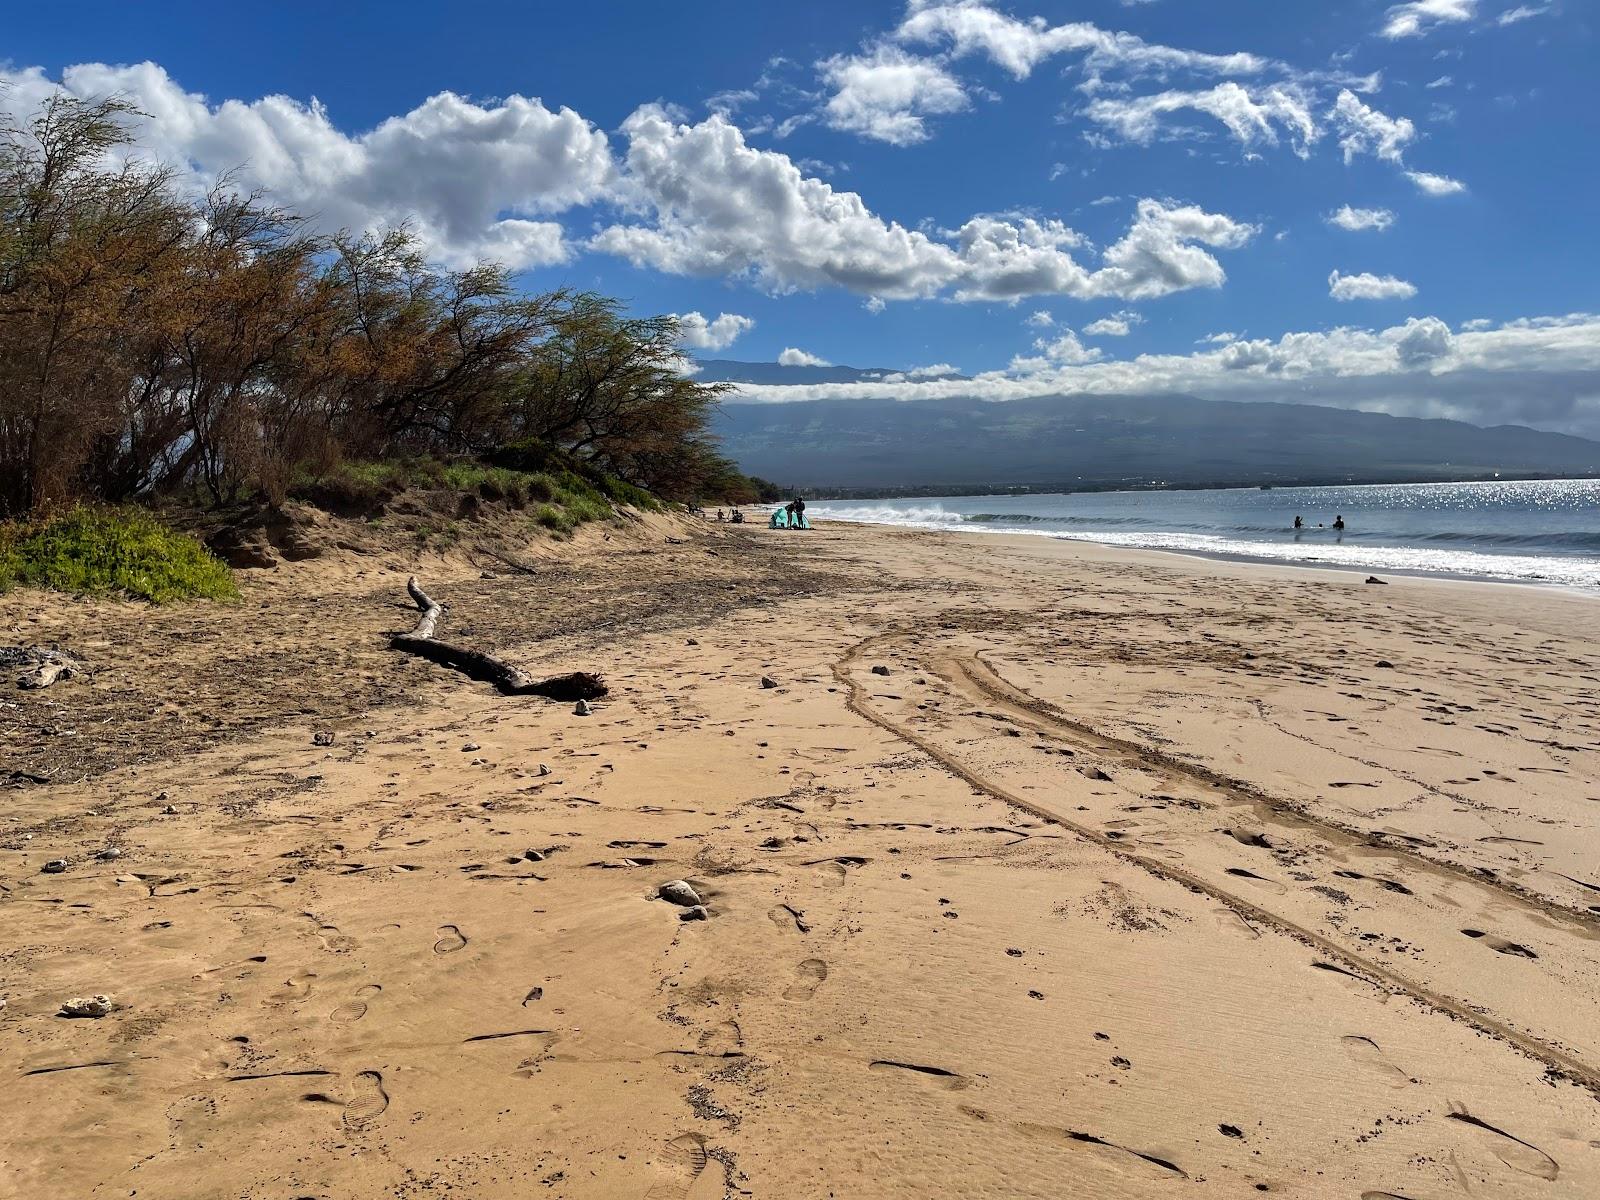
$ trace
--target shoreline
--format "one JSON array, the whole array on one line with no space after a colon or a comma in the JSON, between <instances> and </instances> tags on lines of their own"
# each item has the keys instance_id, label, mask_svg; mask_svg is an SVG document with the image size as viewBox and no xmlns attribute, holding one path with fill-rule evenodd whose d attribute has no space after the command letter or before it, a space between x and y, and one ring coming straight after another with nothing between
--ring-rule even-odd
<instances>
[{"instance_id":1,"label":"shoreline","mask_svg":"<svg viewBox=\"0 0 1600 1200\"><path fill-rule=\"evenodd\" d=\"M1519 1198L1600 1192L1600 910L1597 906L1600 657L1587 598L1407 577L1379 590L1336 572L1014 534L920 538L920 530L829 521L806 535L686 521L561 547L532 575L483 579L463 564L393 562L366 580L330 562L247 580L244 606L177 610L7 596L9 622L96 652L98 674L16 699L39 716L42 746L89 738L121 758L93 777L7 789L0 821L0 1068L14 1090L0 1132L14 1186L32 1196L234 1194L238 1181L293 1195L385 1195L453 1189L491 1200L550 1197L1139 1197L1189 1181L1310 1198L1476 1192ZM536 697L508 697L385 646L405 571L418 568L451 610L445 630L534 670L598 669L612 689L587 715ZM255 694L259 721L201 727L202 712ZM101 994L115 1007L98 1020L56 1016L66 998ZM659 897L672 879L696 891L696 912ZM214 728L201 746L163 729Z\"/></svg>"},{"instance_id":2,"label":"shoreline","mask_svg":"<svg viewBox=\"0 0 1600 1200\"><path fill-rule=\"evenodd\" d=\"M1389 574L1412 579L1430 579L1443 582L1472 583L1551 590L1600 600L1600 590L1555 580L1519 579L1415 568L1363 565L1271 557L1187 548L1130 546L1099 540L1091 535L1071 535L1044 531L933 528L885 521L857 521L829 514L816 518L826 522L861 527L892 529L908 532L961 537L1013 537L1089 545L1134 554L1159 554L1255 566L1278 567L1299 571L1333 571L1343 573Z\"/></svg>"}]
</instances>

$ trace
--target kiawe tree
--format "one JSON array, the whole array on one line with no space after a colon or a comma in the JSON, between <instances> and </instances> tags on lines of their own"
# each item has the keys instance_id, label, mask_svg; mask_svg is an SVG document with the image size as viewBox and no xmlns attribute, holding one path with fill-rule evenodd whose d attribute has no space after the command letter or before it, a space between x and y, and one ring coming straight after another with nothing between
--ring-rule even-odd
<instances>
[{"instance_id":1,"label":"kiawe tree","mask_svg":"<svg viewBox=\"0 0 1600 1200\"><path fill-rule=\"evenodd\" d=\"M56 96L28 124L0 130L0 517L84 498L115 500L193 486L218 505L255 493L280 501L297 469L326 469L341 460L485 454L509 443L535 444L673 499L722 494L743 479L716 450L706 426L725 385L695 382L679 352L675 318L628 318L616 301L589 294L520 294L497 263L444 272L429 263L409 228L321 237L297 216L224 180L198 200L181 192L170 173L127 152L127 104Z\"/></svg>"}]
</instances>

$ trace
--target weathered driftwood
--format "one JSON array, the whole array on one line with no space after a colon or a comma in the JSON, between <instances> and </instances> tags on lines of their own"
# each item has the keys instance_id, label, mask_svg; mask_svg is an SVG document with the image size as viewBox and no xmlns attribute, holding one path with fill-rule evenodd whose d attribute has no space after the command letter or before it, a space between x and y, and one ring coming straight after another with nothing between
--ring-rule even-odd
<instances>
[{"instance_id":1,"label":"weathered driftwood","mask_svg":"<svg viewBox=\"0 0 1600 1200\"><path fill-rule=\"evenodd\" d=\"M83 673L83 666L77 659L57 649L39 646L0 647L0 663L7 667L23 667L23 672L17 676L17 685L24 689L41 689L63 680L71 679Z\"/></svg>"},{"instance_id":2,"label":"weathered driftwood","mask_svg":"<svg viewBox=\"0 0 1600 1200\"><path fill-rule=\"evenodd\" d=\"M414 576L408 580L407 590L422 614L411 633L393 635L390 647L418 655L461 672L475 679L491 683L505 694L535 694L562 701L598 698L606 694L607 687L598 676L584 672L575 672L539 680L495 657L438 639L435 633L445 609L423 590Z\"/></svg>"}]
</instances>

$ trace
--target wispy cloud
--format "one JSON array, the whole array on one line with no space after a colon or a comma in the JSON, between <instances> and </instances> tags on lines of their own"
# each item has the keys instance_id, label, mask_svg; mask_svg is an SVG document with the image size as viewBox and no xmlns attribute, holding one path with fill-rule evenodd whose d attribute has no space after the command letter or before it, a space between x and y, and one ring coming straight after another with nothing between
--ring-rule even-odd
<instances>
[{"instance_id":1,"label":"wispy cloud","mask_svg":"<svg viewBox=\"0 0 1600 1200\"><path fill-rule=\"evenodd\" d=\"M1344 274L1337 269L1329 274L1329 296L1338 301L1408 299L1417 294L1417 288L1411 283L1393 276L1368 273Z\"/></svg>"}]
</instances>

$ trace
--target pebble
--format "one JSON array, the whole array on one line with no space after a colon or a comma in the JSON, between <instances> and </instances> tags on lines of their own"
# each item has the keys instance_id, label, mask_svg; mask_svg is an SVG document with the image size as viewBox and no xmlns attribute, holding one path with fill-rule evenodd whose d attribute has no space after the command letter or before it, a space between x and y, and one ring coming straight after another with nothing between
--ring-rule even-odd
<instances>
[{"instance_id":1,"label":"pebble","mask_svg":"<svg viewBox=\"0 0 1600 1200\"><path fill-rule=\"evenodd\" d=\"M335 740L335 736L332 731L320 730L314 733L313 740L313 744L320 747L324 747L331 746Z\"/></svg>"},{"instance_id":2,"label":"pebble","mask_svg":"<svg viewBox=\"0 0 1600 1200\"><path fill-rule=\"evenodd\" d=\"M47 862L41 867L42 872L52 874L61 873L67 870L70 862L66 859L55 859Z\"/></svg>"},{"instance_id":3,"label":"pebble","mask_svg":"<svg viewBox=\"0 0 1600 1200\"><path fill-rule=\"evenodd\" d=\"M124 853L119 847L107 847L95 852L94 857L100 861L113 861L122 857Z\"/></svg>"},{"instance_id":4,"label":"pebble","mask_svg":"<svg viewBox=\"0 0 1600 1200\"><path fill-rule=\"evenodd\" d=\"M541 777L547 776L552 773L551 768L546 763L540 763L538 766L537 775Z\"/></svg>"},{"instance_id":5,"label":"pebble","mask_svg":"<svg viewBox=\"0 0 1600 1200\"><path fill-rule=\"evenodd\" d=\"M883 676L887 676L891 674L890 670L886 665L875 665L871 668L871 672L876 675Z\"/></svg>"},{"instance_id":6,"label":"pebble","mask_svg":"<svg viewBox=\"0 0 1600 1200\"><path fill-rule=\"evenodd\" d=\"M773 689L779 686L777 682L769 676L763 675L760 680L761 687L765 689Z\"/></svg>"},{"instance_id":7,"label":"pebble","mask_svg":"<svg viewBox=\"0 0 1600 1200\"><path fill-rule=\"evenodd\" d=\"M709 916L707 909L702 905L696 905L684 909L679 915L680 921L700 921L707 920Z\"/></svg>"},{"instance_id":8,"label":"pebble","mask_svg":"<svg viewBox=\"0 0 1600 1200\"><path fill-rule=\"evenodd\" d=\"M702 901L695 889L684 880L670 880L658 886L658 897L674 904L689 908L701 906Z\"/></svg>"},{"instance_id":9,"label":"pebble","mask_svg":"<svg viewBox=\"0 0 1600 1200\"><path fill-rule=\"evenodd\" d=\"M579 699L574 708L574 714L580 716L587 716L592 714L592 707L587 699Z\"/></svg>"},{"instance_id":10,"label":"pebble","mask_svg":"<svg viewBox=\"0 0 1600 1200\"><path fill-rule=\"evenodd\" d=\"M113 1002L109 996L101 994L91 996L71 998L64 1002L59 1009L59 1015L76 1018L99 1018L108 1014L114 1007Z\"/></svg>"},{"instance_id":11,"label":"pebble","mask_svg":"<svg viewBox=\"0 0 1600 1200\"><path fill-rule=\"evenodd\" d=\"M462 745L462 752L475 752L481 748L479 744L472 742Z\"/></svg>"}]
</instances>

